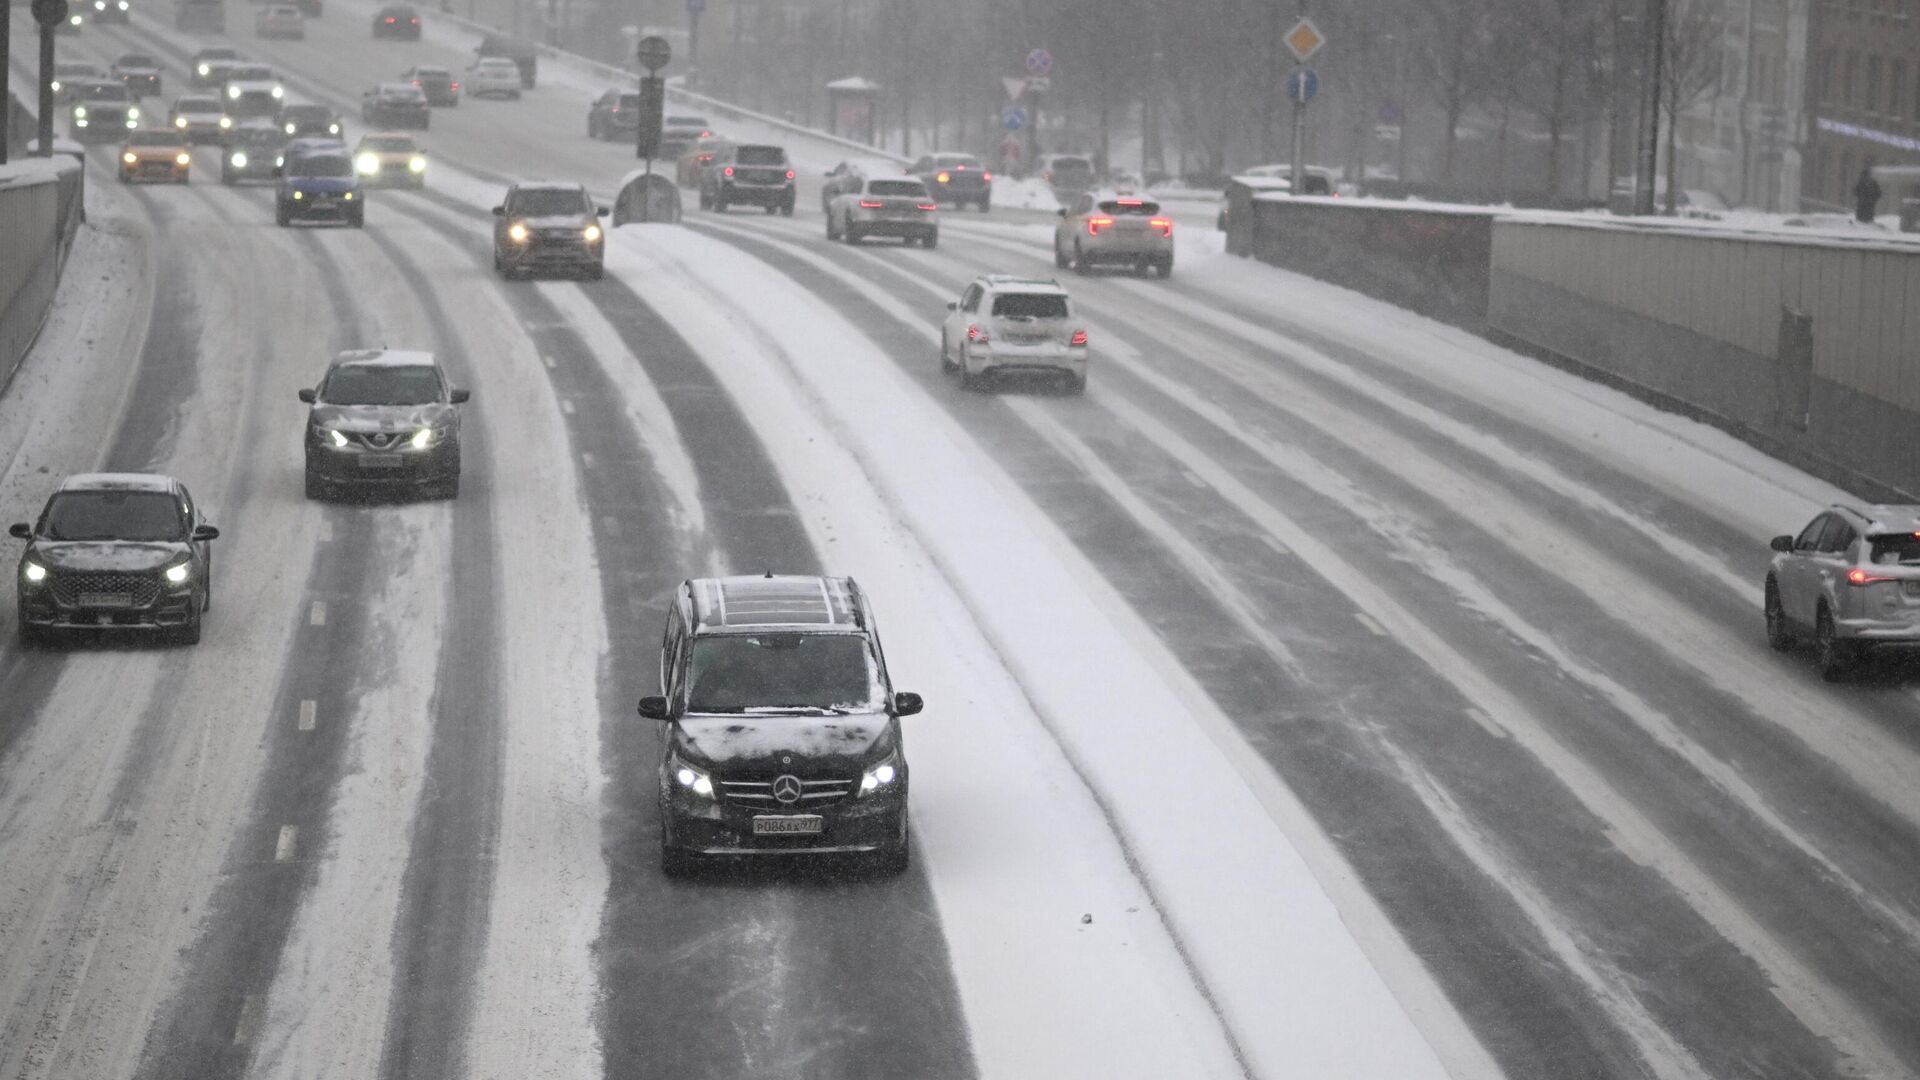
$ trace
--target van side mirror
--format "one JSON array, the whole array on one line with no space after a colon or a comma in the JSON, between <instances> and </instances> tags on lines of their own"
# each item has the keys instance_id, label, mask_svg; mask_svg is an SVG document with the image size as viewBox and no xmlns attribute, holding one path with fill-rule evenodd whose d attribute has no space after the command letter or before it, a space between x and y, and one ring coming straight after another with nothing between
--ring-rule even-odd
<instances>
[{"instance_id":1,"label":"van side mirror","mask_svg":"<svg viewBox=\"0 0 1920 1080\"><path fill-rule=\"evenodd\" d=\"M1774 536L1770 542L1770 546L1773 551L1780 552L1790 552L1793 548L1793 536Z\"/></svg>"},{"instance_id":2,"label":"van side mirror","mask_svg":"<svg viewBox=\"0 0 1920 1080\"><path fill-rule=\"evenodd\" d=\"M492 208L492 214L497 217L505 217L505 209L503 205Z\"/></svg>"},{"instance_id":3,"label":"van side mirror","mask_svg":"<svg viewBox=\"0 0 1920 1080\"><path fill-rule=\"evenodd\" d=\"M205 542L217 539L220 535L219 529L211 525L204 524L195 528L192 535L192 540L196 542Z\"/></svg>"},{"instance_id":4,"label":"van side mirror","mask_svg":"<svg viewBox=\"0 0 1920 1080\"><path fill-rule=\"evenodd\" d=\"M468 389L454 389L450 391L450 401L454 404L462 404L468 402L471 397L471 391Z\"/></svg>"},{"instance_id":5,"label":"van side mirror","mask_svg":"<svg viewBox=\"0 0 1920 1080\"><path fill-rule=\"evenodd\" d=\"M32 533L31 526L26 522L12 524L9 528L9 536L20 539L32 539Z\"/></svg>"},{"instance_id":6,"label":"van side mirror","mask_svg":"<svg viewBox=\"0 0 1920 1080\"><path fill-rule=\"evenodd\" d=\"M895 716L902 717L918 714L923 710L924 702L920 694L909 692L900 692L893 695L893 712Z\"/></svg>"},{"instance_id":7,"label":"van side mirror","mask_svg":"<svg viewBox=\"0 0 1920 1080\"><path fill-rule=\"evenodd\" d=\"M298 391L299 400L305 403L311 404L316 402L317 398L317 393L315 389L303 388Z\"/></svg>"},{"instance_id":8,"label":"van side mirror","mask_svg":"<svg viewBox=\"0 0 1920 1080\"><path fill-rule=\"evenodd\" d=\"M667 699L663 696L648 696L640 699L638 706L638 714L645 718L657 720L665 720L669 719Z\"/></svg>"}]
</instances>

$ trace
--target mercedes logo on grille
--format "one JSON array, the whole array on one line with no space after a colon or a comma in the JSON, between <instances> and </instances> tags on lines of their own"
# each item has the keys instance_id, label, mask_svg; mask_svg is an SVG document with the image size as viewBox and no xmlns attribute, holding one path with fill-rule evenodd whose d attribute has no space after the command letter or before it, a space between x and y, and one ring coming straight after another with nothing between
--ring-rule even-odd
<instances>
[{"instance_id":1,"label":"mercedes logo on grille","mask_svg":"<svg viewBox=\"0 0 1920 1080\"><path fill-rule=\"evenodd\" d=\"M774 780L772 790L777 801L783 804L791 804L798 801L802 794L802 784L798 777L788 774L783 774Z\"/></svg>"}]
</instances>

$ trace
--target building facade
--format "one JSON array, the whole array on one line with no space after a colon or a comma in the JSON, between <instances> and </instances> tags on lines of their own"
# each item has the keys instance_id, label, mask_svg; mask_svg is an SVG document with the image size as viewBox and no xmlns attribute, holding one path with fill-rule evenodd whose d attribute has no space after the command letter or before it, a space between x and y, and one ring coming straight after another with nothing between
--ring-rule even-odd
<instances>
[{"instance_id":1,"label":"building facade","mask_svg":"<svg viewBox=\"0 0 1920 1080\"><path fill-rule=\"evenodd\" d=\"M1804 202L1809 207L1828 209L1851 208L1857 176L1867 164L1920 166L1920 0L1811 0L1809 67L1812 76L1807 87L1806 108L1809 117L1802 183ZM1881 203L1881 212L1896 212L1899 204L1891 198Z\"/></svg>"},{"instance_id":2,"label":"building facade","mask_svg":"<svg viewBox=\"0 0 1920 1080\"><path fill-rule=\"evenodd\" d=\"M1678 125L1677 160L1681 188L1714 192L1729 204L1771 211L1800 210L1809 132L1807 77L1812 6L1823 0L1721 0L1709 14L1719 24L1721 48L1717 56L1695 58L1692 63L1711 63L1716 76L1711 87L1682 112ZM1684 18L1687 5L1677 3L1674 8Z\"/></svg>"}]
</instances>

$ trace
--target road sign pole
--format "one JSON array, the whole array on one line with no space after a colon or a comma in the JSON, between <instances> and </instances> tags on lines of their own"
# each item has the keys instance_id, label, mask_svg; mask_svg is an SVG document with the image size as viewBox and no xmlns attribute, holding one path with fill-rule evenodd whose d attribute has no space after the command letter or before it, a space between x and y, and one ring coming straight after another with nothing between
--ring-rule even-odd
<instances>
[{"instance_id":1,"label":"road sign pole","mask_svg":"<svg viewBox=\"0 0 1920 1080\"><path fill-rule=\"evenodd\" d=\"M52 87L54 67L55 43L55 22L41 22L39 44L38 145L38 156L50 157L52 153L54 100Z\"/></svg>"},{"instance_id":2,"label":"road sign pole","mask_svg":"<svg viewBox=\"0 0 1920 1080\"><path fill-rule=\"evenodd\" d=\"M1290 195L1297 196L1305 194L1306 188L1304 176L1304 136L1306 103L1296 100L1292 112L1293 117L1291 139L1292 174Z\"/></svg>"}]
</instances>

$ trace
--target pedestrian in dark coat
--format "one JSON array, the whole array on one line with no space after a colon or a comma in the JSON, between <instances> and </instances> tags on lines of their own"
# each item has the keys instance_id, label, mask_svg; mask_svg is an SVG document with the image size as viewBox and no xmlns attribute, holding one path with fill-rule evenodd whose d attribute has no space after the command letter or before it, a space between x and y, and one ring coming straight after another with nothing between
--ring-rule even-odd
<instances>
[{"instance_id":1,"label":"pedestrian in dark coat","mask_svg":"<svg viewBox=\"0 0 1920 1080\"><path fill-rule=\"evenodd\" d=\"M1872 174L1872 164L1870 161L1862 170L1853 192L1856 202L1856 219L1863 223L1872 223L1875 218L1876 207L1882 195L1882 188Z\"/></svg>"}]
</instances>

